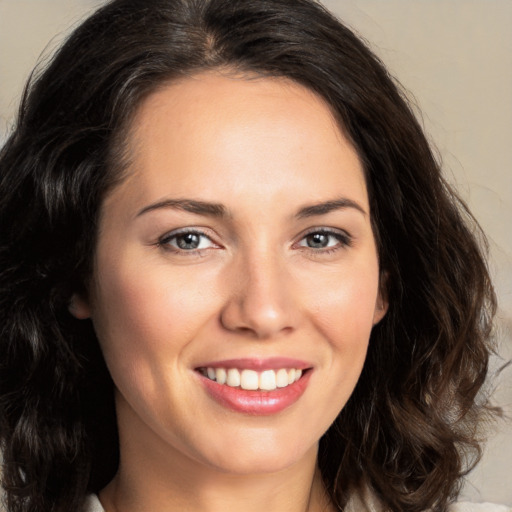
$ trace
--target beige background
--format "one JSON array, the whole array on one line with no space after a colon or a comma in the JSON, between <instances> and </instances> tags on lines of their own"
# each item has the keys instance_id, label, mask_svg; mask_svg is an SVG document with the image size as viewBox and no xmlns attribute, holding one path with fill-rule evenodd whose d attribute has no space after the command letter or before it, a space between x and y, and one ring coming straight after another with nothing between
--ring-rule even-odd
<instances>
[{"instance_id":1,"label":"beige background","mask_svg":"<svg viewBox=\"0 0 512 512\"><path fill-rule=\"evenodd\" d=\"M491 244L491 263L500 300L498 328L502 359L494 359L493 369L512 357L512 39L512 0L325 0L325 4L364 37L407 89L421 112L425 127L442 158L447 178L457 186L488 234ZM96 6L102 4L101 0L0 0L0 145L10 129L24 82L41 53L56 47L67 31ZM492 501L512 505L512 425L502 424L490 442L482 463L470 476L464 490L464 497L476 501ZM496 382L496 399L512 417L512 368L507 368Z\"/></svg>"}]
</instances>

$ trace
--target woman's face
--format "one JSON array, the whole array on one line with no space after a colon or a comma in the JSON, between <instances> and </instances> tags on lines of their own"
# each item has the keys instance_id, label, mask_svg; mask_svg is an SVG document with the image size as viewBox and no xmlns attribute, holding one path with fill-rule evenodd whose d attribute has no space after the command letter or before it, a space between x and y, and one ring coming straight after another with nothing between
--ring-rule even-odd
<instances>
[{"instance_id":1,"label":"woman's face","mask_svg":"<svg viewBox=\"0 0 512 512\"><path fill-rule=\"evenodd\" d=\"M339 130L327 106L309 90L283 79L225 77L205 72L164 87L145 99L134 119L129 137L131 159L126 180L110 193L103 205L90 297L77 300L76 316L92 318L115 387L122 451L138 450L149 460L188 462L239 474L274 471L293 465L315 453L318 441L348 400L361 372L372 327L385 313L386 305L379 293L379 267L362 167L356 151Z\"/></svg>"}]
</instances>

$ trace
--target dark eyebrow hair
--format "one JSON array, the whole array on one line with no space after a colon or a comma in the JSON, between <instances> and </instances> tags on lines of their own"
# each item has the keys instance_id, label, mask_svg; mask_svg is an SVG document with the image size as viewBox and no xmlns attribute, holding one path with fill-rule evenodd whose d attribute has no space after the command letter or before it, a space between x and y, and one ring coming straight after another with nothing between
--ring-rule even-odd
<instances>
[{"instance_id":1,"label":"dark eyebrow hair","mask_svg":"<svg viewBox=\"0 0 512 512\"><path fill-rule=\"evenodd\" d=\"M172 208L182 210L196 214L217 217L221 217L226 216L226 208L221 204L188 199L166 199L145 207L137 213L137 217L154 210L165 208Z\"/></svg>"},{"instance_id":2,"label":"dark eyebrow hair","mask_svg":"<svg viewBox=\"0 0 512 512\"><path fill-rule=\"evenodd\" d=\"M356 202L347 198L339 198L341 199L332 200L303 207L298 211L297 216L299 218L305 218L313 216L322 215L329 213L335 210L350 208L355 209L360 212L366 217L367 213L365 209Z\"/></svg>"},{"instance_id":3,"label":"dark eyebrow hair","mask_svg":"<svg viewBox=\"0 0 512 512\"><path fill-rule=\"evenodd\" d=\"M137 217L154 210L169 208L177 209L200 215L219 217L224 217L228 214L225 206L219 203L213 203L189 199L167 199L152 204L145 207L137 213ZM297 218L305 218L320 215L324 215L333 211L341 209L351 208L355 209L366 216L367 212L355 201L345 198L338 199L301 207L296 215Z\"/></svg>"}]
</instances>

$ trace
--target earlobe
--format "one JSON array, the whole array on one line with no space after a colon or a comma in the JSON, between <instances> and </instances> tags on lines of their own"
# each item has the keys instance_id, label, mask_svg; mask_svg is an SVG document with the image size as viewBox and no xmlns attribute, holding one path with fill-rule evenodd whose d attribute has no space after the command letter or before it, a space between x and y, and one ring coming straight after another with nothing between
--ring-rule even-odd
<instances>
[{"instance_id":1,"label":"earlobe","mask_svg":"<svg viewBox=\"0 0 512 512\"><path fill-rule=\"evenodd\" d=\"M379 290L377 298L374 312L373 325L375 325L381 321L387 313L389 304L387 291L388 273L386 272L382 272L380 278L379 286Z\"/></svg>"},{"instance_id":2,"label":"earlobe","mask_svg":"<svg viewBox=\"0 0 512 512\"><path fill-rule=\"evenodd\" d=\"M376 303L376 304L373 321L373 325L375 325L381 321L384 317L387 312L388 308L388 304L387 299L386 301L380 292Z\"/></svg>"},{"instance_id":3,"label":"earlobe","mask_svg":"<svg viewBox=\"0 0 512 512\"><path fill-rule=\"evenodd\" d=\"M71 315L80 320L86 319L90 318L91 314L89 304L84 298L79 295L75 293L72 296L70 301L68 305L68 309Z\"/></svg>"}]
</instances>

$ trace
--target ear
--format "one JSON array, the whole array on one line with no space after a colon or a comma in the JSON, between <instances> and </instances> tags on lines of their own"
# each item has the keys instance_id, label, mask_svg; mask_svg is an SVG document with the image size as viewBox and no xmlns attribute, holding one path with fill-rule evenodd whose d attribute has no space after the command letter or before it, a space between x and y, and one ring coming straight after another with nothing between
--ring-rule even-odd
<instances>
[{"instance_id":1,"label":"ear","mask_svg":"<svg viewBox=\"0 0 512 512\"><path fill-rule=\"evenodd\" d=\"M375 306L373 321L373 325L375 325L381 321L384 317L388 310L389 305L387 289L388 277L388 272L381 272L379 283L379 290Z\"/></svg>"},{"instance_id":2,"label":"ear","mask_svg":"<svg viewBox=\"0 0 512 512\"><path fill-rule=\"evenodd\" d=\"M90 318L91 314L90 307L88 301L83 297L75 292L72 296L70 301L68 305L68 309L71 315L80 320L86 319Z\"/></svg>"}]
</instances>

